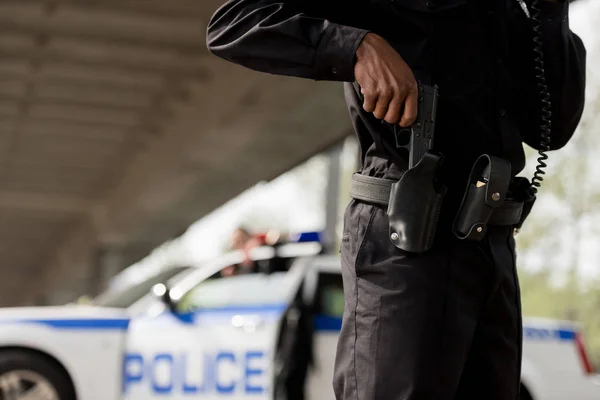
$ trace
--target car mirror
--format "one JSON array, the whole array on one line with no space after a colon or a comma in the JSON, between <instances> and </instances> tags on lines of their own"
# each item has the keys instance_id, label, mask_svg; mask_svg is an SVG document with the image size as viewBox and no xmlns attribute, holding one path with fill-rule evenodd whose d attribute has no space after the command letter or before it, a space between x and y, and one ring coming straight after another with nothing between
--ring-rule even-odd
<instances>
[{"instance_id":1,"label":"car mirror","mask_svg":"<svg viewBox=\"0 0 600 400\"><path fill-rule=\"evenodd\" d=\"M177 303L172 299L170 288L163 283L157 283L152 288L152 293L154 297L161 301L171 312L176 313L176 307Z\"/></svg>"}]
</instances>

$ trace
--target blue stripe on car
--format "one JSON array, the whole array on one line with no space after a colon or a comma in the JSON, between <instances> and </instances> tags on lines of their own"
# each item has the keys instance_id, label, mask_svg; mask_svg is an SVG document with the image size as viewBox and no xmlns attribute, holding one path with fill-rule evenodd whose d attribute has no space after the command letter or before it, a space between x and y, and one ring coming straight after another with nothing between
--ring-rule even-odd
<instances>
[{"instance_id":1,"label":"blue stripe on car","mask_svg":"<svg viewBox=\"0 0 600 400\"><path fill-rule=\"evenodd\" d=\"M314 328L316 331L335 332L340 330L342 323L342 319L340 318L323 315L317 315L314 319Z\"/></svg>"},{"instance_id":2,"label":"blue stripe on car","mask_svg":"<svg viewBox=\"0 0 600 400\"><path fill-rule=\"evenodd\" d=\"M129 319L67 319L58 318L54 319L12 319L2 320L1 323L25 323L46 325L53 328L68 330L126 330L128 327Z\"/></svg>"},{"instance_id":3,"label":"blue stripe on car","mask_svg":"<svg viewBox=\"0 0 600 400\"><path fill-rule=\"evenodd\" d=\"M576 337L576 331L572 329L567 329L563 328L555 329L541 328L527 327L527 326L523 328L523 338L526 340L546 340L569 341L574 341Z\"/></svg>"},{"instance_id":4,"label":"blue stripe on car","mask_svg":"<svg viewBox=\"0 0 600 400\"><path fill-rule=\"evenodd\" d=\"M271 304L273 305L255 306L245 306L210 308L204 308L197 311L180 314L176 316L179 320L186 323L203 324L209 325L217 321L225 319L230 321L233 316L238 315L257 315L266 319L279 319L283 313L287 308L287 304ZM56 329L69 330L127 330L130 320L122 318L118 319L76 318L46 318L42 319L32 318L8 318L6 319L0 319L0 324L13 323L17 323L42 324ZM161 315L164 316L174 316L169 311Z\"/></svg>"},{"instance_id":5,"label":"blue stripe on car","mask_svg":"<svg viewBox=\"0 0 600 400\"><path fill-rule=\"evenodd\" d=\"M546 340L569 341L574 341L576 336L576 331L569 329L551 329L528 327L527 326L523 328L523 336L525 340ZM342 324L342 320L340 317L336 317L324 315L316 315L313 319L313 325L316 332L339 332Z\"/></svg>"},{"instance_id":6,"label":"blue stripe on car","mask_svg":"<svg viewBox=\"0 0 600 400\"><path fill-rule=\"evenodd\" d=\"M278 320L289 306L285 304L272 304L260 306L246 306L207 308L196 311L176 315L166 312L161 317L175 317L186 324L203 325L209 326L214 323L221 321L226 321L230 323L232 317L239 315L255 315L268 320ZM37 319L15 318L0 320L0 323L29 323L46 325L52 328L64 330L127 330L130 320L125 318L113 319L81 318L57 318ZM555 340L565 342L574 341L576 337L576 330L563 328L557 329L539 328L526 326L523 329L523 339L536 341L547 340ZM342 318L333 316L317 315L313 319L314 331L334 333L340 331L342 324Z\"/></svg>"}]
</instances>

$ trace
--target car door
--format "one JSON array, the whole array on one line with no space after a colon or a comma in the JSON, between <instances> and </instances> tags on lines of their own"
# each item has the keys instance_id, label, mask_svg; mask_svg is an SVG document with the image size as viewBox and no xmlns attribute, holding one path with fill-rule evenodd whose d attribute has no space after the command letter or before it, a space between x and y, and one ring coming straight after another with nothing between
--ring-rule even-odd
<instances>
[{"instance_id":1,"label":"car door","mask_svg":"<svg viewBox=\"0 0 600 400\"><path fill-rule=\"evenodd\" d=\"M334 398L332 383L337 343L341 327L344 304L344 296L339 257L330 256L316 258L310 272L306 275L305 296L311 305L313 324L313 338L312 342L313 354L313 362L307 376L307 400L322 400Z\"/></svg>"},{"instance_id":2,"label":"car door","mask_svg":"<svg viewBox=\"0 0 600 400\"><path fill-rule=\"evenodd\" d=\"M281 320L298 289L301 280L300 275L288 272L258 273L223 278L217 273L190 285L191 276L182 284L171 289L178 300L173 311L164 306L163 311L151 313L133 319L130 326L123 371L123 398L129 400L142 400L158 398L181 399L195 398L210 399L272 399L273 383L273 359Z\"/></svg>"}]
</instances>

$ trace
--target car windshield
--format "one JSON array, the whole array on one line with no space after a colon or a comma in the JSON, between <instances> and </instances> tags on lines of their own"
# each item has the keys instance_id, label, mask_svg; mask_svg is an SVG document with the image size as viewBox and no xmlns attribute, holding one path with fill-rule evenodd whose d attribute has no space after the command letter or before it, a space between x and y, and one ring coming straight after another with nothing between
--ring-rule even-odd
<instances>
[{"instance_id":1,"label":"car windshield","mask_svg":"<svg viewBox=\"0 0 600 400\"><path fill-rule=\"evenodd\" d=\"M233 306L227 299L240 299L241 303L252 304L264 303L271 301L265 296L264 287L274 287L273 291L267 290L280 298L284 298L277 289L278 282L284 278L276 272L287 271L295 258L300 255L315 254L320 251L320 245L315 243L295 243L279 247L280 257L274 257L273 248L264 246L254 249L252 254L257 275L232 277L223 280L219 279L212 279L220 276L219 269L242 261L241 253L237 252L228 253L199 269L191 266L173 267L155 274L148 278L139 282L122 284L112 288L101 294L93 300L93 304L104 307L123 308L128 308L149 293L154 285L161 283L168 283L175 278L179 283L184 277L193 275L193 270L215 270L215 276L207 280L203 279L202 290L193 290L194 301L191 297L187 300L192 306L206 307L210 303L214 306Z\"/></svg>"},{"instance_id":2,"label":"car windshield","mask_svg":"<svg viewBox=\"0 0 600 400\"><path fill-rule=\"evenodd\" d=\"M249 307L269 305L279 305L285 301L291 290L290 284L293 284L293 280L286 279L286 273L281 272L270 274L262 274L262 273L243 275L225 278L211 279L202 282L186 294L179 303L178 308L183 312L209 308Z\"/></svg>"},{"instance_id":3,"label":"car windshield","mask_svg":"<svg viewBox=\"0 0 600 400\"><path fill-rule=\"evenodd\" d=\"M141 282L131 285L122 286L115 289L109 290L101 294L93 300L93 304L98 306L120 308L128 308L143 297L150 292L153 286L159 283L164 283L170 280L174 277L192 268L185 265L185 267L174 267L159 273Z\"/></svg>"}]
</instances>

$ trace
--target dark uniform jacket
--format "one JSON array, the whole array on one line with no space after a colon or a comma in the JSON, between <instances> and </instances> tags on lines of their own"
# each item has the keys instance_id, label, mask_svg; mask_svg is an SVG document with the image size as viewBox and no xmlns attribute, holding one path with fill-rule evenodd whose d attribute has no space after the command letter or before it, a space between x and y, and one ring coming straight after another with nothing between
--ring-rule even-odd
<instances>
[{"instance_id":1,"label":"dark uniform jacket","mask_svg":"<svg viewBox=\"0 0 600 400\"><path fill-rule=\"evenodd\" d=\"M374 32L385 38L410 66L419 82L438 85L440 93L434 147L445 155L444 179L449 185L448 197L458 200L464 191L464 183L476 158L484 152L511 160L513 176L521 171L525 163L523 143L539 149L540 137L540 103L535 79L532 24L526 12L526 4L517 0L231 0L216 12L209 23L207 39L209 50L218 56L258 71L313 79L345 82L345 94L352 121L360 141L364 174L382 177L398 177L407 167L407 159L396 151L391 127L363 110L359 87L354 80L355 52L367 32ZM581 117L584 101L586 52L581 40L569 28L568 3L540 0L545 71L552 102L552 122L551 149L559 149L569 141Z\"/></svg>"}]
</instances>

